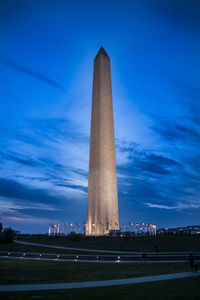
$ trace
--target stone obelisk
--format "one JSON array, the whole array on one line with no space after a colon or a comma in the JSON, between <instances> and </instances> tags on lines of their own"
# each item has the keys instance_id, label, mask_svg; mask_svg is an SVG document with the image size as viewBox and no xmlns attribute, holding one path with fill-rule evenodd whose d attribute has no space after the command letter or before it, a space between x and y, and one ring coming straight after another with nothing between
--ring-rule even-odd
<instances>
[{"instance_id":1,"label":"stone obelisk","mask_svg":"<svg viewBox=\"0 0 200 300\"><path fill-rule=\"evenodd\" d=\"M91 127L90 146L89 177L88 180L88 193L87 216L86 235L104 235L109 233L109 230L115 230L119 229L118 204L116 169L115 149L114 130L113 114L112 93L111 82L110 59L102 46L94 60L93 82L92 103Z\"/></svg>"}]
</instances>

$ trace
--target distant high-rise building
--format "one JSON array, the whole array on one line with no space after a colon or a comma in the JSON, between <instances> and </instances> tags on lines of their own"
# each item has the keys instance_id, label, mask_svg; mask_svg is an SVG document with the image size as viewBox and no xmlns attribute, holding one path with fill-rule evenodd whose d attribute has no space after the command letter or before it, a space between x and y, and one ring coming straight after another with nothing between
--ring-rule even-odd
<instances>
[{"instance_id":1,"label":"distant high-rise building","mask_svg":"<svg viewBox=\"0 0 200 300\"><path fill-rule=\"evenodd\" d=\"M92 104L91 129L90 144L89 178L88 179L88 193L87 216L86 235L103 235L108 234L110 230L119 230L118 203L117 185L116 170L115 148L114 133L113 110L112 99L111 77L110 64L110 59L103 47L101 47L95 58L94 63L93 83Z\"/></svg>"}]
</instances>

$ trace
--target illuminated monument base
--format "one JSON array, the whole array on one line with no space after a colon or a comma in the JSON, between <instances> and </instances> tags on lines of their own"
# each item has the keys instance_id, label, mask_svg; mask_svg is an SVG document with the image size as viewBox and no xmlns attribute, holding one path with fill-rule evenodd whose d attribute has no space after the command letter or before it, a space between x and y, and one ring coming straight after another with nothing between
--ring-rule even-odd
<instances>
[{"instance_id":1,"label":"illuminated monument base","mask_svg":"<svg viewBox=\"0 0 200 300\"><path fill-rule=\"evenodd\" d=\"M119 230L110 230L109 235L112 236L124 236L124 234L128 233L132 236L155 236L157 233L157 229L156 224L136 223L130 222L127 223L129 224L122 223ZM62 236L71 235L72 233L77 234L85 234L86 227L86 223L84 221L83 224L78 224L78 222L73 223L71 222L67 222L64 224L49 224L49 229L48 234L49 236L54 235L60 235ZM166 232L169 233L173 231L173 235L179 232L181 233L183 231L188 234L193 234L195 230L199 230L200 232L200 226L189 226L191 227L172 229L162 229L158 230L158 234L162 235L166 233Z\"/></svg>"},{"instance_id":2,"label":"illuminated monument base","mask_svg":"<svg viewBox=\"0 0 200 300\"><path fill-rule=\"evenodd\" d=\"M87 222L86 231L86 235L102 235L109 234L110 230L119 230L118 205L117 185L116 172L115 147L114 134L113 114L112 95L111 82L110 59L102 46L94 60L93 86L92 103L91 132L90 141L90 157L89 168L88 191Z\"/></svg>"}]
</instances>

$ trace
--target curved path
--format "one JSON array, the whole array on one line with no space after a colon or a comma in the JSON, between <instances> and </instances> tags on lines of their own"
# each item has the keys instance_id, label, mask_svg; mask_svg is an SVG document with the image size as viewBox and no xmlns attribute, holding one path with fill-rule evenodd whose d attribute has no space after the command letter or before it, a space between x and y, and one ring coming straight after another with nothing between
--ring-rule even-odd
<instances>
[{"instance_id":1,"label":"curved path","mask_svg":"<svg viewBox=\"0 0 200 300\"><path fill-rule=\"evenodd\" d=\"M0 256L0 259L4 259L21 260L31 260L44 261L70 262L89 263L104 263L113 264L117 263L124 264L141 264L147 263L145 264L151 263L149 264L160 263L187 263L187 261L185 260L149 260L151 259L143 260L122 260L118 259L112 260L106 260L100 259L102 260L96 259L94 260L77 258L71 259L63 259L55 258L35 257L13 256ZM200 260L195 260L198 262L200 262Z\"/></svg>"},{"instance_id":2,"label":"curved path","mask_svg":"<svg viewBox=\"0 0 200 300\"><path fill-rule=\"evenodd\" d=\"M75 262L106 263L164 263L173 263L184 263L188 262L188 256L186 255L157 255L146 254L138 255L120 255L122 256L116 255L101 254L96 255L90 254L79 255L75 254L63 254L41 253L21 252L5 251L0 251L0 258L18 259L33 260L38 260L59 261L72 262L77 261ZM200 261L200 255L194 257L196 261Z\"/></svg>"},{"instance_id":3,"label":"curved path","mask_svg":"<svg viewBox=\"0 0 200 300\"><path fill-rule=\"evenodd\" d=\"M140 255L144 252L139 252L123 251L104 250L92 249L79 248L69 247L65 247L56 245L52 245L36 243L22 241L14 240L15 243L23 244L28 245L41 247L59 249L68 250L77 251L101 253L106 253L125 254L140 254ZM187 255L191 253L195 255L200 255L200 252L145 252L146 253L159 255L158 254L177 254Z\"/></svg>"},{"instance_id":4,"label":"curved path","mask_svg":"<svg viewBox=\"0 0 200 300\"><path fill-rule=\"evenodd\" d=\"M45 284L37 284L15 285L6 285L0 286L0 292L8 292L25 291L52 290L56 290L84 288L95 287L99 287L114 286L123 285L134 284L165 280L176 279L190 277L200 276L200 272L193 273L191 272L184 272L182 273L177 273L162 275L149 276L133 278L122 279L112 280L99 281L79 282L67 283Z\"/></svg>"}]
</instances>

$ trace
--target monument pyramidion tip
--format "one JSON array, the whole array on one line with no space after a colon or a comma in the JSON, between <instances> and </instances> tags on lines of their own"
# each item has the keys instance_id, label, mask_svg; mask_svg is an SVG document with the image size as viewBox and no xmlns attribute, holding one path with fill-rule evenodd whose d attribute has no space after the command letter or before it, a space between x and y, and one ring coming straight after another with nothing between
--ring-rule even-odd
<instances>
[{"instance_id":1,"label":"monument pyramidion tip","mask_svg":"<svg viewBox=\"0 0 200 300\"><path fill-rule=\"evenodd\" d=\"M96 58L100 55L104 55L104 56L109 58L108 54L107 53L103 47L104 46L101 46L95 58Z\"/></svg>"}]
</instances>

